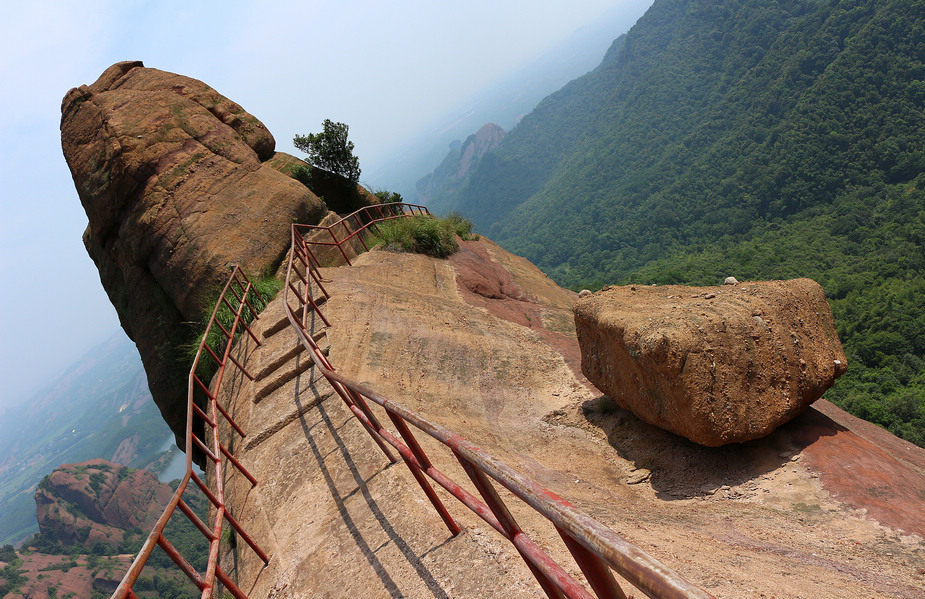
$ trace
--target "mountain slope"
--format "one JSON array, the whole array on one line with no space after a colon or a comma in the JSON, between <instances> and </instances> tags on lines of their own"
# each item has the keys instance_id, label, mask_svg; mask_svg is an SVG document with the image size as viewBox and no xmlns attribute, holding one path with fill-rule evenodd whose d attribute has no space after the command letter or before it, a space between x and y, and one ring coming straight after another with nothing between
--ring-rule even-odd
<instances>
[{"instance_id":1,"label":"mountain slope","mask_svg":"<svg viewBox=\"0 0 925 599\"><path fill-rule=\"evenodd\" d=\"M580 373L572 310L576 295L557 287L530 263L483 239L462 242L460 252L446 260L382 251L364 252L348 267L321 269L330 298L320 310L336 325L326 330L318 319L311 329L341 374L447 428L584 511L695 584L721 598L786 597L921 597L925 588L921 535L925 533L925 516L919 508L925 488L925 451L870 425L871 431L824 400L764 439L717 448L703 447L643 422L588 385ZM268 565L242 544L222 561L235 564L238 583L260 597L282 592L371 597L534 597L542 593L515 549L467 509L444 493L447 510L466 532L452 537L406 468L390 467L370 436L321 376L309 370L282 386L260 379L219 392L248 436L237 454L261 482L254 488L232 470L227 496L243 527L272 555ZM281 296L264 311L253 332L264 341L259 349L246 337L239 349L256 371L296 343L286 323ZM530 537L564 564L573 564L553 525L501 490L511 514ZM414 430L435 469L468 484L455 453ZM621 580L626 596L644 596Z\"/></svg>"},{"instance_id":2,"label":"mountain slope","mask_svg":"<svg viewBox=\"0 0 925 599\"><path fill-rule=\"evenodd\" d=\"M486 123L493 122L509 130L527 113L534 109L540 100L572 79L594 68L614 37L627 31L653 0L623 0L593 23L579 29L571 36L516 72L468 98L463 99L442 117L411 136L392 153L392 158L382 163L370 163L365 170L369 181L401 193L409 201L414 201L416 181L437 167L449 144L456 140L462 140Z\"/></svg>"},{"instance_id":3,"label":"mountain slope","mask_svg":"<svg viewBox=\"0 0 925 599\"><path fill-rule=\"evenodd\" d=\"M853 3L817 0L746 1L742 2L658 0L596 70L543 101L475 171L461 194L435 201L434 206L461 211L506 248L532 260L563 285L594 287L619 282L714 284L730 273L740 278L814 277L826 287L852 366L834 390L834 397L854 411L918 443L925 443L925 388L919 375L925 354L925 337L920 290L925 279L925 147L925 5L922 1L868 0Z\"/></svg>"},{"instance_id":4,"label":"mountain slope","mask_svg":"<svg viewBox=\"0 0 925 599\"><path fill-rule=\"evenodd\" d=\"M497 125L490 123L481 127L478 132L470 136L462 143L457 142L451 145L451 150L438 167L431 173L419 180L416 185L417 201L426 205L435 196L452 191L474 171L483 155L495 148L504 139L505 131Z\"/></svg>"},{"instance_id":5,"label":"mountain slope","mask_svg":"<svg viewBox=\"0 0 925 599\"><path fill-rule=\"evenodd\" d=\"M37 531L33 491L43 477L62 463L71 463L101 457L133 467L144 467L159 452L170 435L169 429L160 417L148 391L144 371L134 345L120 333L91 351L25 405L6 413L0 425L0 543L15 543Z\"/></svg>"}]
</instances>

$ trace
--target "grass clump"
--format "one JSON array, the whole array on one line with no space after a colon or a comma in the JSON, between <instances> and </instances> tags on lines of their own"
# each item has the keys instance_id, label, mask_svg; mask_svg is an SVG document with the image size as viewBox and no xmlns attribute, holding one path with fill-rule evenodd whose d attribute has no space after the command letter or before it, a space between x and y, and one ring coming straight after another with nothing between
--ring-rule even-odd
<instances>
[{"instance_id":1,"label":"grass clump","mask_svg":"<svg viewBox=\"0 0 925 599\"><path fill-rule=\"evenodd\" d=\"M476 241L480 239L480 236L472 233L473 223L458 213L450 213L444 220L457 236L458 235L462 240L467 241L471 240Z\"/></svg>"},{"instance_id":2,"label":"grass clump","mask_svg":"<svg viewBox=\"0 0 925 599\"><path fill-rule=\"evenodd\" d=\"M246 299L257 312L261 312L282 288L283 283L270 274L259 278L251 278L253 286ZM205 330L221 290L219 289L210 300L204 303L202 316L193 339L184 346L187 363L191 364L195 358ZM219 326L213 325L206 340L207 345L221 358L226 342L226 337ZM217 370L218 364L204 351L197 366L197 373L202 380L207 383ZM221 303L215 318L225 329L230 331L234 321L235 312L227 304ZM242 312L243 321L248 324L253 320L253 314L246 306ZM239 302L230 291L227 298L236 311ZM235 335L235 340L244 332L243 327L239 326Z\"/></svg>"},{"instance_id":3,"label":"grass clump","mask_svg":"<svg viewBox=\"0 0 925 599\"><path fill-rule=\"evenodd\" d=\"M439 258L445 258L460 250L456 236L468 241L471 237L472 223L457 214L446 218L436 218L432 216L412 216L390 220L377 225L377 237L386 250L423 254Z\"/></svg>"}]
</instances>

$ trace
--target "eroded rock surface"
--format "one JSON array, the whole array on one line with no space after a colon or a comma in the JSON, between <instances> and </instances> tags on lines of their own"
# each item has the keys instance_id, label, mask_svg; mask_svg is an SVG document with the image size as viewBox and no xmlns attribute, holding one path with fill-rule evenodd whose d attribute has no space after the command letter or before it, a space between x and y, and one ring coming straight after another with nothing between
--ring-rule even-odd
<instances>
[{"instance_id":1,"label":"eroded rock surface","mask_svg":"<svg viewBox=\"0 0 925 599\"><path fill-rule=\"evenodd\" d=\"M559 288L526 260L510 255L484 238L460 243L464 250L445 261L412 254L372 251L359 256L351 267L321 269L330 298L320 309L335 325L327 330L316 317L310 330L340 373L456 432L576 506L712 595L730 599L765 597L863 597L920 599L925 588L925 552L918 513L925 482L925 450L900 441L882 429L866 443L843 412L821 400L767 437L737 445L707 448L645 423L587 385L569 363L578 353L572 310L577 294ZM444 494L447 508L465 532L452 538L405 466L392 466L343 402L301 353L267 377L226 389L221 399L248 435L235 454L260 481L256 487L231 468L226 491L234 516L272 558L266 566L243 542L222 555L240 586L256 597L318 596L495 598L535 598L543 594L515 549L474 514ZM297 345L278 297L255 324L261 347L245 336L247 367L260 373ZM503 499L522 528L556 559L578 572L553 525L506 494ZM415 432L436 468L467 484L456 457ZM644 597L644 593L620 581L627 596ZM901 488L884 489L881 479L902 480ZM873 501L893 504L889 513L876 509ZM474 293L469 287L517 293ZM879 470L875 487L869 484L872 469Z\"/></svg>"},{"instance_id":2,"label":"eroded rock surface","mask_svg":"<svg viewBox=\"0 0 925 599\"><path fill-rule=\"evenodd\" d=\"M582 371L596 386L645 421L709 447L760 438L806 410L846 369L847 363L821 286L807 278L788 281L752 282L714 288L636 286L612 287L579 301L575 309L575 321L582 352Z\"/></svg>"},{"instance_id":3,"label":"eroded rock surface","mask_svg":"<svg viewBox=\"0 0 925 599\"><path fill-rule=\"evenodd\" d=\"M187 322L198 320L213 292L223 284L233 264L239 264L252 274L274 271L286 254L292 221L315 223L327 212L323 202L303 185L265 163L274 156L275 139L258 119L199 80L149 68L138 62L119 62L106 70L95 83L71 89L62 101L62 149L89 221L83 240L128 336L135 341L144 363L152 395L182 446L185 421L186 374L189 368L178 348L195 337Z\"/></svg>"},{"instance_id":4,"label":"eroded rock surface","mask_svg":"<svg viewBox=\"0 0 925 599\"><path fill-rule=\"evenodd\" d=\"M159 482L153 473L143 470L134 470L99 458L84 463L62 465L42 481L35 494L38 523L42 532L51 535L62 544L84 543L88 547L98 541L116 546L122 539L124 531L137 527L147 530L155 524L173 493L169 486Z\"/></svg>"}]
</instances>

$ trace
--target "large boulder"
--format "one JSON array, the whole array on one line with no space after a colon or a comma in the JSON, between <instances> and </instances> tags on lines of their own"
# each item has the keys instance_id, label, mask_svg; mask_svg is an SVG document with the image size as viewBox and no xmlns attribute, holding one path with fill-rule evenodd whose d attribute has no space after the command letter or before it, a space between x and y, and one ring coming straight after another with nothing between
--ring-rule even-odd
<instances>
[{"instance_id":1,"label":"large boulder","mask_svg":"<svg viewBox=\"0 0 925 599\"><path fill-rule=\"evenodd\" d=\"M327 211L322 201L302 184L265 163L274 157L275 139L260 121L201 81L146 67L140 62L121 62L107 69L95 83L70 90L62 101L62 149L89 222L83 237L86 248L99 269L101 280L129 337L135 341L145 366L153 398L182 445L185 423L186 376L190 365L181 346L195 342L194 330L186 323L198 321L236 263L253 275L276 271L289 246L289 226L294 222L317 223Z\"/></svg>"},{"instance_id":2,"label":"large boulder","mask_svg":"<svg viewBox=\"0 0 925 599\"><path fill-rule=\"evenodd\" d=\"M131 469L99 458L84 463L60 465L38 485L35 495L37 520L41 531L63 544L85 543L87 547L98 541L117 546L125 531L138 527L148 531L154 525L174 493L169 485L160 482L152 472Z\"/></svg>"},{"instance_id":3,"label":"large boulder","mask_svg":"<svg viewBox=\"0 0 925 599\"><path fill-rule=\"evenodd\" d=\"M611 287L578 301L575 310L575 322L582 355L582 371L598 388L641 419L703 445L714 446L760 438L804 411L846 370L847 364L822 287L810 279L785 281L753 282L718 287L648 286Z\"/></svg>"}]
</instances>

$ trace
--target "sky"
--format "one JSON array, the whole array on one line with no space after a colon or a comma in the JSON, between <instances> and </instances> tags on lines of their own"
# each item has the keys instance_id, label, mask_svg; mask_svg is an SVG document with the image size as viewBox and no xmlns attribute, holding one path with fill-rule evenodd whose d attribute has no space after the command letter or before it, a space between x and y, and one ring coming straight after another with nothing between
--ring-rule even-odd
<instances>
[{"instance_id":1,"label":"sky","mask_svg":"<svg viewBox=\"0 0 925 599\"><path fill-rule=\"evenodd\" d=\"M0 0L3 16L0 27L0 287L0 409L22 403L51 382L86 351L120 331L117 318L80 239L87 222L60 147L60 102L70 88L94 82L111 63L136 59L151 67L200 79L259 118L275 136L278 150L300 155L291 145L292 135L319 131L324 118L347 123L363 170L386 162L403 140L424 129L468 97L504 78L617 5L638 5L640 16L652 0L473 0L458 2L403 0L196 1L86 0L79 2Z\"/></svg>"}]
</instances>

